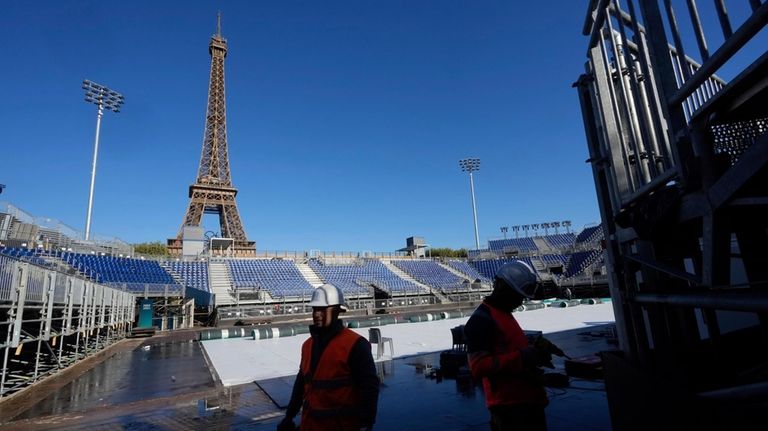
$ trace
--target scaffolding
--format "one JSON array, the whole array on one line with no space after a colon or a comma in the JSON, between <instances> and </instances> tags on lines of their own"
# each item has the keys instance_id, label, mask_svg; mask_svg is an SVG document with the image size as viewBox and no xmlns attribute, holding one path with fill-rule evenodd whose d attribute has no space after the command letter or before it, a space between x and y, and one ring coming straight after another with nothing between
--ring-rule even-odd
<instances>
[{"instance_id":1,"label":"scaffolding","mask_svg":"<svg viewBox=\"0 0 768 431\"><path fill-rule=\"evenodd\" d=\"M132 294L99 284L82 277L58 271L53 268L0 255L0 319L0 358L2 365L0 372L0 398L6 397L70 366L100 351L125 337L131 330L134 317L135 298Z\"/></svg>"},{"instance_id":2,"label":"scaffolding","mask_svg":"<svg viewBox=\"0 0 768 431\"><path fill-rule=\"evenodd\" d=\"M757 0L737 2L746 11L747 19L734 27L723 0L699 4L694 0L677 3L685 13L677 15L670 0L592 0L583 31L590 38L585 72L575 85L578 90L606 242L606 261L621 350L619 354L604 354L609 405L614 429L692 428L737 429L761 422L768 400L768 119L768 54L758 38L768 22L768 2ZM729 83L714 74L726 66L741 70ZM713 50L711 42L720 39L724 42ZM703 23L715 24L707 32Z\"/></svg>"}]
</instances>

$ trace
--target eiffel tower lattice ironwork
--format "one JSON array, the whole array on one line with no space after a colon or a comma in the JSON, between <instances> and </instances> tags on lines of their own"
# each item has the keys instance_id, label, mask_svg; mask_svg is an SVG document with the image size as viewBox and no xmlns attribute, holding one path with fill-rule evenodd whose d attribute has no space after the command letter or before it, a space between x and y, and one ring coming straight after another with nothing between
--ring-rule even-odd
<instances>
[{"instance_id":1,"label":"eiffel tower lattice ironwork","mask_svg":"<svg viewBox=\"0 0 768 431\"><path fill-rule=\"evenodd\" d=\"M221 35L220 14L216 33L210 38L209 51L211 58L211 66L204 138L199 168L196 182L189 187L190 202L182 225L176 238L168 239L168 250L171 255L177 256L182 254L182 237L185 226L201 226L203 214L217 214L219 218L221 238L233 239L234 256L255 256L255 242L248 240L243 228L236 202L237 189L232 185L227 142L224 67L224 60L227 54L227 42Z\"/></svg>"}]
</instances>

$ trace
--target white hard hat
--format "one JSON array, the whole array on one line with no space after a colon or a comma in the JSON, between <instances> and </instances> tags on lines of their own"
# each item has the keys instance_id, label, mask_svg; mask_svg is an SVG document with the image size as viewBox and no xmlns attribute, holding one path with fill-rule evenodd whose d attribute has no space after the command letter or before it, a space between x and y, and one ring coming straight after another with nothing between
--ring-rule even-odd
<instances>
[{"instance_id":1,"label":"white hard hat","mask_svg":"<svg viewBox=\"0 0 768 431\"><path fill-rule=\"evenodd\" d=\"M320 286L314 290L311 300L307 305L314 307L325 307L339 305L342 311L347 311L347 307L345 303L342 291L335 286L327 283Z\"/></svg>"},{"instance_id":2,"label":"white hard hat","mask_svg":"<svg viewBox=\"0 0 768 431\"><path fill-rule=\"evenodd\" d=\"M495 276L496 279L502 281L523 296L529 299L533 297L537 287L537 278L535 273L529 265L522 261L515 260L500 267Z\"/></svg>"}]
</instances>

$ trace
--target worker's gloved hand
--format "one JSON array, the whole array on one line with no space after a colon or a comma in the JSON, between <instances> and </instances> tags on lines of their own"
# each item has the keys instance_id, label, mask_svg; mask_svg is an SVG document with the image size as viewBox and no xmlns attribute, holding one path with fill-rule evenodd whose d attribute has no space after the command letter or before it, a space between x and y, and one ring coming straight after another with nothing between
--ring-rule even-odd
<instances>
[{"instance_id":1,"label":"worker's gloved hand","mask_svg":"<svg viewBox=\"0 0 768 431\"><path fill-rule=\"evenodd\" d=\"M557 356L564 357L569 357L563 351L563 350L547 339L543 337L538 337L534 343L534 347L540 350L548 353L551 355L553 354Z\"/></svg>"},{"instance_id":2,"label":"worker's gloved hand","mask_svg":"<svg viewBox=\"0 0 768 431\"><path fill-rule=\"evenodd\" d=\"M292 419L286 417L278 424L277 429L277 431L294 431L296 430L296 426L292 420Z\"/></svg>"},{"instance_id":3,"label":"worker's gloved hand","mask_svg":"<svg viewBox=\"0 0 768 431\"><path fill-rule=\"evenodd\" d=\"M551 368L554 368L551 362L551 355L547 352L532 346L528 346L520 350L524 367L529 368L534 368L544 366Z\"/></svg>"}]
</instances>

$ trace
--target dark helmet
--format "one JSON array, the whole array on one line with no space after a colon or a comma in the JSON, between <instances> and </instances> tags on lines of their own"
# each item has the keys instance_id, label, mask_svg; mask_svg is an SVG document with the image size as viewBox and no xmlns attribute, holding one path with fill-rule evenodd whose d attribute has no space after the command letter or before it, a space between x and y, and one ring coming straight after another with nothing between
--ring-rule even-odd
<instances>
[{"instance_id":1,"label":"dark helmet","mask_svg":"<svg viewBox=\"0 0 768 431\"><path fill-rule=\"evenodd\" d=\"M496 272L495 279L502 281L507 285L526 298L532 298L537 288L537 278L535 273L531 267L524 262L517 260L504 265Z\"/></svg>"}]
</instances>

